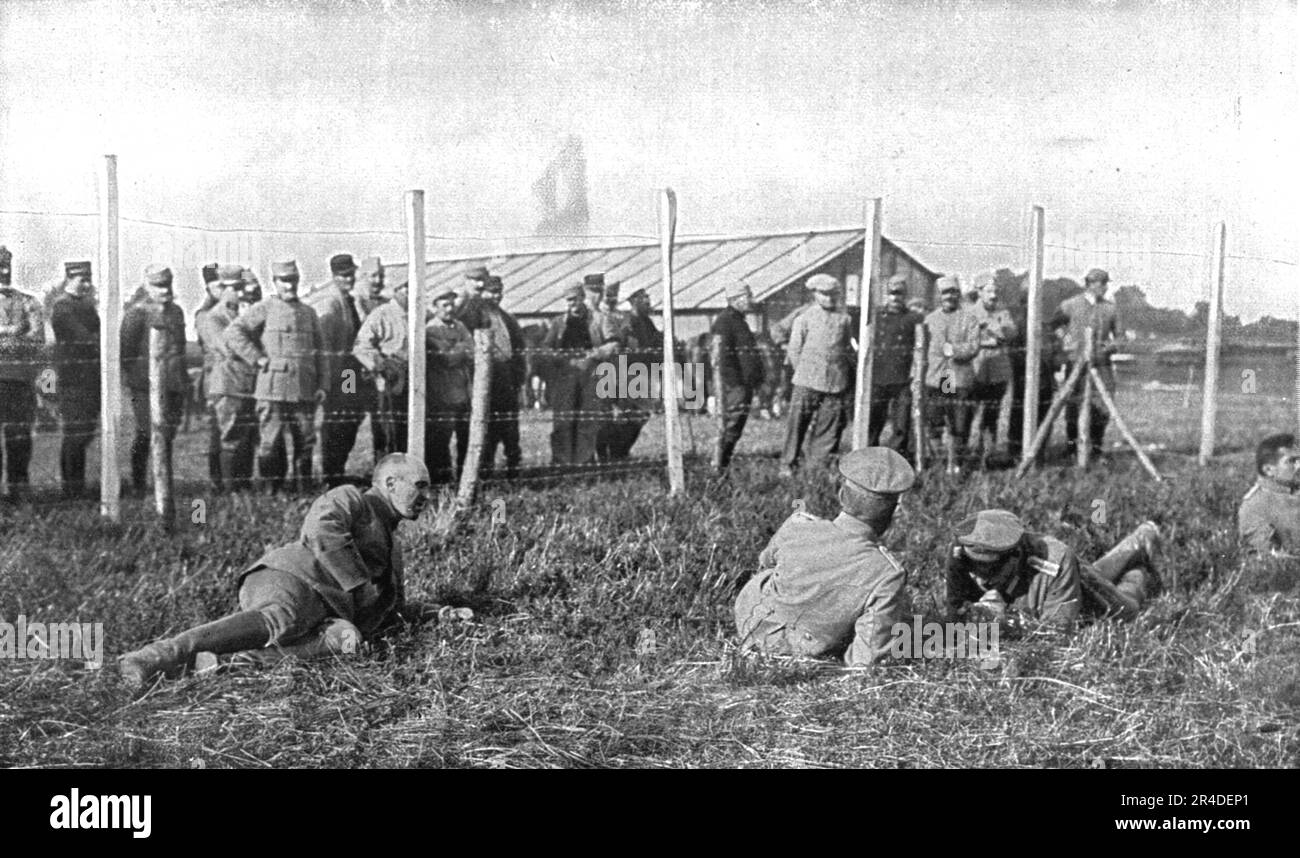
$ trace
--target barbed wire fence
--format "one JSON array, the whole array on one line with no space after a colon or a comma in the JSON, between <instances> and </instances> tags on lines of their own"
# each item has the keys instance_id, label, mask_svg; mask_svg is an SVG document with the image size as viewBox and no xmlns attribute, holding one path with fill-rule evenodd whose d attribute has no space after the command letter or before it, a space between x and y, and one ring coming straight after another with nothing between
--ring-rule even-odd
<instances>
[{"instance_id":1,"label":"barbed wire fence","mask_svg":"<svg viewBox=\"0 0 1300 858\"><path fill-rule=\"evenodd\" d=\"M1281 257L1233 253L1230 231L1217 282L1213 274L1217 258L1209 241L1205 250L1152 248L1150 242L1038 240L1040 353L1060 347L1050 323L1060 301L1071 296L1088 268L1112 266L1126 273L1113 279L1109 297L1118 302L1122 337L1111 359L1114 372L1113 398L1144 451L1157 457L1203 450L1207 407L1218 418L1210 423L1210 452L1246 450L1267 431L1284 431L1299 422L1300 362L1295 361L1297 308L1273 307L1248 290L1251 282L1296 280L1296 263ZM669 464L661 379L646 395L595 396L589 388L582 407L556 410L526 394L515 409L494 404L477 418L497 437L517 423L521 457L510 484L541 487L562 480L660 472ZM954 401L972 412L965 449L983 456L1025 439L1016 429L1023 420L1006 412L1025 403L1025 368L1029 361L1027 287L1034 274L1032 242L946 240L921 236L897 240L918 248L965 248L1003 254L1011 277L1000 283L999 300L1020 322L1019 336L1001 347L1013 366L1013 377L998 402L959 393ZM199 226L163 220L121 217L128 231L121 246L144 245L150 249L134 257L165 262L179 257L148 230L171 230L227 238L183 246L179 258L191 271L214 259L264 266L270 259L300 256L293 244L304 237L370 240L383 254L400 259L400 239L410 239L410 229L256 229ZM8 366L25 366L43 406L36 419L31 486L36 503L86 505L86 500L62 500L58 475L60 393L48 323L43 347L27 352L12 348L0 357ZM1223 313L1183 314L1181 326L1169 315L1157 319L1168 331L1126 317L1123 289L1147 283L1156 266L1182 270L1187 281L1200 281L1207 308L1215 307L1215 283L1228 291L1235 315L1228 317L1216 373L1204 355L1211 330L1224 328ZM675 410L683 416L684 456L696 476L708 468L720 428L704 398L721 402L705 351L693 353L658 354L662 366L677 372ZM790 368L782 364L780 352L765 346L754 353L775 370L737 452L738 458L772 459L782 447L783 397L788 396ZM183 518L191 502L208 497L208 437L200 401L193 399L175 444L176 503ZM592 436L612 429L630 432L634 424L639 434L633 453L556 463L551 442L556 432ZM547 349L529 344L522 352L530 367L528 388L547 373L533 367L587 362L589 375L597 364L586 350ZM927 465L943 459L933 413L923 412L905 430ZM368 429L362 428L348 461L349 476L362 478L374 463ZM69 220L84 223L104 217L99 213L0 208L2 216ZM1267 342L1244 340L1239 315L1270 317ZM864 253L863 268L873 271L865 304L880 307L882 277L875 248L873 257ZM1044 396L1057 391L1065 376L1059 354L1044 360L1041 371L1055 380L1038 386ZM324 409L316 416L319 431L356 420L355 416ZM504 478L503 450L495 444L482 452L495 480ZM119 470L129 457L129 432L113 432ZM465 417L434 413L416 421L424 427L458 423ZM923 372L910 355L892 355L877 349L872 360L908 361L910 373ZM33 280L30 260L17 270L19 285ZM92 446L88 466L95 470L102 438ZM322 445L316 442L314 476L320 478ZM124 390L116 384L112 391L120 415ZM935 294L921 295L926 312L934 308ZM124 307L133 296L123 289L116 302ZM106 274L102 248L95 280ZM901 430L886 420L885 439ZM865 229L864 245L873 247L872 229ZM365 425L370 426L376 409L367 407ZM1069 434L1063 425L1052 433L1058 439ZM125 430L134 418L124 416L119 428ZM865 401L855 415L865 421ZM413 305L428 305L413 295Z\"/></svg>"}]
</instances>

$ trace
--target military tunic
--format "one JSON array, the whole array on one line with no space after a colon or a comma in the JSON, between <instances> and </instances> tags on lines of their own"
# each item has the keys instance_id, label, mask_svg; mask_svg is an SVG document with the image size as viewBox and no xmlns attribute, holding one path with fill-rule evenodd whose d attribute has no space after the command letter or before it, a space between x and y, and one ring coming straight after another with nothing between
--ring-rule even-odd
<instances>
[{"instance_id":1,"label":"military tunic","mask_svg":"<svg viewBox=\"0 0 1300 858\"><path fill-rule=\"evenodd\" d=\"M447 325L434 318L426 326L426 369L429 406L426 421L425 446L425 461L434 482L448 482L462 468L468 445L470 401L474 354L473 335L462 323L452 318ZM449 446L454 435L456 446L456 471L453 473Z\"/></svg>"},{"instance_id":2,"label":"military tunic","mask_svg":"<svg viewBox=\"0 0 1300 858\"><path fill-rule=\"evenodd\" d=\"M1093 364L1112 396L1115 392L1114 375L1110 357L1111 341L1118 337L1118 321L1114 304L1104 298L1096 299L1086 291L1062 302L1055 316L1055 321L1065 323L1063 348L1068 354L1067 373L1084 357L1085 333L1090 328L1093 332ZM1089 402L1089 441L1094 450L1100 450L1110 415L1095 390ZM1072 445L1077 442L1078 417L1083 406L1083 384L1079 383L1067 401L1065 422L1067 437Z\"/></svg>"},{"instance_id":3,"label":"military tunic","mask_svg":"<svg viewBox=\"0 0 1300 858\"><path fill-rule=\"evenodd\" d=\"M163 403L162 423L165 431L174 437L183 414L188 382L184 364L185 342L185 324L183 311L174 303L160 304L148 301L127 307L123 317L120 338L120 357L123 381L129 392L134 420L134 433L131 444L131 466L133 485L141 492L145 485L151 442L150 357L150 330L156 327L164 330Z\"/></svg>"},{"instance_id":4,"label":"military tunic","mask_svg":"<svg viewBox=\"0 0 1300 858\"><path fill-rule=\"evenodd\" d=\"M1238 512L1238 530L1247 552L1265 555L1275 552L1300 555L1300 491L1289 489L1261 476L1244 497Z\"/></svg>"},{"instance_id":5,"label":"military tunic","mask_svg":"<svg viewBox=\"0 0 1300 858\"><path fill-rule=\"evenodd\" d=\"M747 423L754 395L763 382L765 374L756 339L747 322L744 314L729 306L719 312L712 325L710 334L714 341L714 352L719 365L714 374L720 376L723 390L715 393L716 406L723 410L723 429L719 436L715 460L720 468L727 468ZM706 384L713 385L711 377L706 380Z\"/></svg>"},{"instance_id":6,"label":"military tunic","mask_svg":"<svg viewBox=\"0 0 1300 858\"><path fill-rule=\"evenodd\" d=\"M204 353L204 388L211 427L209 457L216 456L217 460L213 475L214 481L220 486L225 478L231 478L233 487L242 487L252 475L252 458L256 448L257 422L253 397L257 376L256 369L244 361L228 347L223 333L238 316L238 307L219 304L195 315L197 334ZM213 440L217 449L210 449Z\"/></svg>"},{"instance_id":7,"label":"military tunic","mask_svg":"<svg viewBox=\"0 0 1300 858\"><path fill-rule=\"evenodd\" d=\"M100 321L93 299L89 297L78 297L64 291L55 298L50 313L55 340L56 391L62 423L60 470L65 493L74 495L84 491L86 449L93 438L99 422L101 397L99 357Z\"/></svg>"},{"instance_id":8,"label":"military tunic","mask_svg":"<svg viewBox=\"0 0 1300 858\"><path fill-rule=\"evenodd\" d=\"M376 386L375 411L371 413L371 427L376 461L389 452L405 451L407 444L407 411L405 399L408 368L407 310L395 301L387 301L376 308L363 320L353 347L353 355L371 375ZM382 391L379 381L382 377Z\"/></svg>"},{"instance_id":9,"label":"military tunic","mask_svg":"<svg viewBox=\"0 0 1300 858\"><path fill-rule=\"evenodd\" d=\"M851 317L845 312L812 306L795 318L787 350L788 359L794 368L792 396L782 459L786 468L795 469L802 459L804 442L807 437L807 459L825 465L838 452L840 438L849 419L851 394L856 369L854 352L851 342L853 327Z\"/></svg>"},{"instance_id":10,"label":"military tunic","mask_svg":"<svg viewBox=\"0 0 1300 858\"><path fill-rule=\"evenodd\" d=\"M368 412L374 410L376 393L373 383L353 353L353 348L362 323L362 314L358 311L353 295L331 284L311 299L319 319L325 368L320 385L326 392L322 430L322 465L326 479L332 485L341 481L358 431Z\"/></svg>"},{"instance_id":11,"label":"military tunic","mask_svg":"<svg viewBox=\"0 0 1300 858\"><path fill-rule=\"evenodd\" d=\"M31 453L31 432L36 410L35 391L32 384L43 363L44 325L39 301L34 297L8 286L0 286L0 429L4 434L4 456L7 479L12 491L28 483L28 469Z\"/></svg>"},{"instance_id":12,"label":"military tunic","mask_svg":"<svg viewBox=\"0 0 1300 858\"><path fill-rule=\"evenodd\" d=\"M806 656L840 655L848 666L868 665L889 655L892 626L900 621L905 599L906 572L874 541L866 524L842 511L832 522L801 512L788 517L759 556L760 571L748 581L735 603L735 617L742 648L754 648L766 653Z\"/></svg>"},{"instance_id":13,"label":"military tunic","mask_svg":"<svg viewBox=\"0 0 1300 858\"><path fill-rule=\"evenodd\" d=\"M896 310L887 304L877 314L874 350L872 404L871 417L868 432L868 446L875 446L887 420L893 427L889 446L904 455L910 448L911 406L911 378L916 326L924 321L922 316L909 310Z\"/></svg>"}]
</instances>

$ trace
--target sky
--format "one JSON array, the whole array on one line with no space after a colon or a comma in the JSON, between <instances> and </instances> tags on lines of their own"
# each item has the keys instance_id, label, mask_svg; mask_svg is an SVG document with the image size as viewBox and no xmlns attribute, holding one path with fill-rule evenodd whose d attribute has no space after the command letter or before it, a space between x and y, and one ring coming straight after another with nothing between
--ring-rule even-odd
<instances>
[{"instance_id":1,"label":"sky","mask_svg":"<svg viewBox=\"0 0 1300 858\"><path fill-rule=\"evenodd\" d=\"M33 281L55 277L61 259L95 256L95 219L2 212L95 212L99 156L117 154L123 217L229 231L123 224L123 267L129 280L150 260L189 270L219 256L265 268L273 258L297 255L308 279L326 279L328 254L339 251L404 260L402 193L424 188L430 256L501 253L528 241L545 212L532 187L567 138L577 136L585 154L589 233L611 243L655 236L655 188L672 185L679 197L679 234L737 234L861 225L865 198L883 198L884 232L933 269L969 277L992 265L1024 269L1028 207L1044 206L1048 241L1045 276L1080 276L1096 264L1111 270L1113 284L1137 283L1156 304L1187 309L1208 294L1212 224L1228 222L1226 309L1247 319L1300 313L1300 201L1295 2L716 2L530 3L82 2L7 0L0 4L0 241L16 251L15 271ZM374 232L292 235L271 230Z\"/></svg>"}]
</instances>

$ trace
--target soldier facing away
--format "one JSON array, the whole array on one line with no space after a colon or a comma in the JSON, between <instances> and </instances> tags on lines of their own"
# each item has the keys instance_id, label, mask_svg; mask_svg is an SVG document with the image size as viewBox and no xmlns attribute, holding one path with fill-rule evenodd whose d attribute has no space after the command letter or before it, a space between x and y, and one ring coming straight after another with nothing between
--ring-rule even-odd
<instances>
[{"instance_id":1,"label":"soldier facing away","mask_svg":"<svg viewBox=\"0 0 1300 858\"><path fill-rule=\"evenodd\" d=\"M840 656L848 666L865 666L882 660L889 655L892 626L899 621L905 600L906 573L879 543L891 524L899 496L913 485L916 476L907 461L891 449L875 447L848 452L837 461L842 484L838 494L842 512L831 522L801 511L789 516L759 555L759 572L745 584L735 603L735 618L742 649L755 649L768 654L806 656Z\"/></svg>"},{"instance_id":2,"label":"soldier facing away","mask_svg":"<svg viewBox=\"0 0 1300 858\"><path fill-rule=\"evenodd\" d=\"M1257 481L1244 497L1238 511L1238 527L1240 536L1248 553L1262 557L1274 556L1289 559L1300 559L1300 449L1293 434L1277 434L1264 438L1258 445L1255 456Z\"/></svg>"},{"instance_id":3,"label":"soldier facing away","mask_svg":"<svg viewBox=\"0 0 1300 858\"><path fill-rule=\"evenodd\" d=\"M397 453L386 456L375 468L373 485L367 491L348 484L330 490L313 503L303 522L299 541L268 551L239 574L239 612L123 655L119 662L122 678L133 687L145 686L160 675L173 678L195 667L201 670L215 665L222 654L245 653L244 659L257 663L271 663L287 657L307 658L355 652L364 639L398 621L427 619L433 610L406 601L401 548L396 541L399 521L416 519L430 500L429 473L418 457Z\"/></svg>"},{"instance_id":4,"label":"soldier facing away","mask_svg":"<svg viewBox=\"0 0 1300 858\"><path fill-rule=\"evenodd\" d=\"M99 423L101 399L100 367L99 363L100 321L93 297L91 262L86 261L65 262L65 277L62 290L51 305L51 324L55 338L56 393L62 425L60 467L63 495L68 498L82 497L86 490L85 469L86 451Z\"/></svg>"},{"instance_id":5,"label":"soldier facing away","mask_svg":"<svg viewBox=\"0 0 1300 858\"><path fill-rule=\"evenodd\" d=\"M276 293L253 306L228 326L225 333L226 343L230 350L258 370L255 394L260 431L258 462L260 476L273 491L282 487L288 468L284 435L287 430L292 437L297 475L305 485L311 482L315 407L326 398L323 386L328 369L323 351L320 327L315 312L298 301L299 272L295 260L272 264L272 278Z\"/></svg>"},{"instance_id":6,"label":"soldier facing away","mask_svg":"<svg viewBox=\"0 0 1300 858\"><path fill-rule=\"evenodd\" d=\"M39 350L45 339L44 322L38 298L13 288L11 281L11 251L0 245L0 429L4 435L3 452L9 499L16 502L24 497L28 483L28 470L31 454L31 433L36 411L36 396L33 384L40 364Z\"/></svg>"}]
</instances>

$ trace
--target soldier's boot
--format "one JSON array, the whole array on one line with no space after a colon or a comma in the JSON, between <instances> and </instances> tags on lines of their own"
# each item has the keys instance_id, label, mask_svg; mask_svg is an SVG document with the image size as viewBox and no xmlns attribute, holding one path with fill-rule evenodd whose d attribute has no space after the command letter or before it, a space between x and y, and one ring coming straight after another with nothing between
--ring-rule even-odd
<instances>
[{"instance_id":1,"label":"soldier's boot","mask_svg":"<svg viewBox=\"0 0 1300 858\"><path fill-rule=\"evenodd\" d=\"M160 675L166 678L177 678L193 667L198 653L203 652L223 653L261 647L267 643L270 634L266 621L260 613L255 611L244 611L191 629L172 638L158 641L119 657L119 670L122 677L131 688L143 688Z\"/></svg>"},{"instance_id":2,"label":"soldier's boot","mask_svg":"<svg viewBox=\"0 0 1300 858\"><path fill-rule=\"evenodd\" d=\"M290 644L264 646L257 648L245 648L224 659L218 657L219 653L201 652L196 658L196 671L202 673L217 669L223 666L238 667L261 667L274 665L288 659L306 660L323 657L352 655L359 651L363 639L359 629L349 621L339 618L328 618L308 634Z\"/></svg>"},{"instance_id":3,"label":"soldier's boot","mask_svg":"<svg viewBox=\"0 0 1300 858\"><path fill-rule=\"evenodd\" d=\"M1137 569L1145 569L1147 581L1146 591L1149 598L1157 597L1164 589L1156 562L1160 542L1159 527L1152 521L1145 521L1132 531L1101 558L1091 565L1110 583L1118 584L1125 573Z\"/></svg>"}]
</instances>

